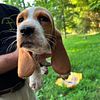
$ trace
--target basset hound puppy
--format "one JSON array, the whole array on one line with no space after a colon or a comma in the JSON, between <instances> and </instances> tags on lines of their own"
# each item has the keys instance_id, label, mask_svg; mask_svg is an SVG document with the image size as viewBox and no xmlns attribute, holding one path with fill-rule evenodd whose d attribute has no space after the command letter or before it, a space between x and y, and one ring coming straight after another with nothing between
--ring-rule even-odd
<instances>
[{"instance_id":1,"label":"basset hound puppy","mask_svg":"<svg viewBox=\"0 0 100 100\"><path fill-rule=\"evenodd\" d=\"M31 8L27 8L18 15L17 20L17 47L19 50L18 70L18 76L22 78L27 76L27 77L29 76L30 85L34 90L34 88L37 89L42 85L42 80L40 64L45 61L46 58L51 57L51 65L55 72L56 72L63 77L68 76L71 70L71 67L69 59L63 44L62 41L61 34L56 28L54 24L54 21L52 16L48 10L44 8L38 7L29 7Z\"/></svg>"}]
</instances>

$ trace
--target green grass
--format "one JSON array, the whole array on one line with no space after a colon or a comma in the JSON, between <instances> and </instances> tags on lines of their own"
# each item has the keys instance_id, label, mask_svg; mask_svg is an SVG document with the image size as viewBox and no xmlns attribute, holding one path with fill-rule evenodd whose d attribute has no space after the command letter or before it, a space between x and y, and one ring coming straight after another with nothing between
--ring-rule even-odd
<instances>
[{"instance_id":1,"label":"green grass","mask_svg":"<svg viewBox=\"0 0 100 100\"><path fill-rule=\"evenodd\" d=\"M77 72L81 72L83 74L83 78L80 82L75 88L71 89L66 88L55 85L55 82L57 75L52 69L50 66L49 70L49 74L46 76L44 76L44 84L41 90L40 90L36 93L38 97L39 100L100 100L100 34L96 34L98 35L86 35L88 36L80 35L71 35L66 37L68 38L64 39L63 39L65 47L68 53L72 67L72 71ZM84 38L85 37L87 38Z\"/></svg>"}]
</instances>

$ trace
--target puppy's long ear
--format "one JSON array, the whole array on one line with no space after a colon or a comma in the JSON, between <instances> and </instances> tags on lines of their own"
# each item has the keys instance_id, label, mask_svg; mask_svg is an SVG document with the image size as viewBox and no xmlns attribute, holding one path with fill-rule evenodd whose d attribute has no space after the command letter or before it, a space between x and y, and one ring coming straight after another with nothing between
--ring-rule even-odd
<instances>
[{"instance_id":1,"label":"puppy's long ear","mask_svg":"<svg viewBox=\"0 0 100 100\"><path fill-rule=\"evenodd\" d=\"M19 48L19 52L18 63L18 76L21 78L27 77L31 75L33 73L37 66L37 64L35 60L30 54L30 53L23 48Z\"/></svg>"},{"instance_id":2,"label":"puppy's long ear","mask_svg":"<svg viewBox=\"0 0 100 100\"><path fill-rule=\"evenodd\" d=\"M63 44L62 41L62 39L59 31L57 30L55 30L55 33L56 39L54 48L52 48L52 54L51 63L53 68L58 74L63 75L67 74L71 71L71 67L69 59Z\"/></svg>"}]
</instances>

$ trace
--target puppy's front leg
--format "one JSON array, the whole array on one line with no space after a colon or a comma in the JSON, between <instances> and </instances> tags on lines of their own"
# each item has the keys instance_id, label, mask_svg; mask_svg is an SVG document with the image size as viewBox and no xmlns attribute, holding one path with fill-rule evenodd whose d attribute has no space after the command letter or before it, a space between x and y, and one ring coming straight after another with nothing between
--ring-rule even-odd
<instances>
[{"instance_id":1,"label":"puppy's front leg","mask_svg":"<svg viewBox=\"0 0 100 100\"><path fill-rule=\"evenodd\" d=\"M42 81L42 77L40 68L40 64L38 67L29 78L29 85L32 89L32 90L36 91L41 88L43 82Z\"/></svg>"}]
</instances>

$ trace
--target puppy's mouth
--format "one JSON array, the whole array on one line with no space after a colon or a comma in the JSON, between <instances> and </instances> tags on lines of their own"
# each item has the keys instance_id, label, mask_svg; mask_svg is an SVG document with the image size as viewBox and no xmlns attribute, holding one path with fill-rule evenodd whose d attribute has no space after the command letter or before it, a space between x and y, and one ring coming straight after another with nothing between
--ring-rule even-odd
<instances>
[{"instance_id":1,"label":"puppy's mouth","mask_svg":"<svg viewBox=\"0 0 100 100\"><path fill-rule=\"evenodd\" d=\"M36 43L28 41L23 41L20 45L20 47L23 47L27 49L28 51L33 52L36 54L40 54L47 53L51 52L51 50L48 46L44 47L41 46L43 45L37 45Z\"/></svg>"},{"instance_id":2,"label":"puppy's mouth","mask_svg":"<svg viewBox=\"0 0 100 100\"><path fill-rule=\"evenodd\" d=\"M34 43L32 42L26 41L28 42L22 42L20 46L20 47L31 48L33 47Z\"/></svg>"}]
</instances>

